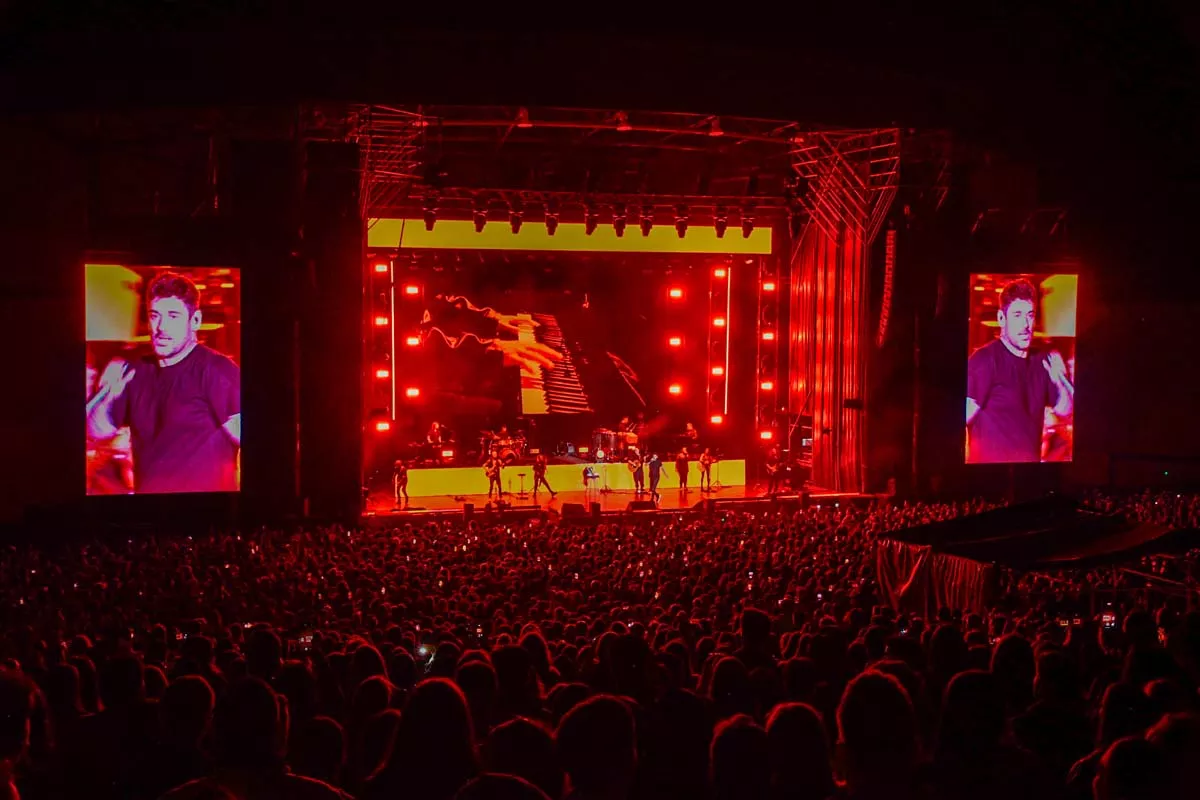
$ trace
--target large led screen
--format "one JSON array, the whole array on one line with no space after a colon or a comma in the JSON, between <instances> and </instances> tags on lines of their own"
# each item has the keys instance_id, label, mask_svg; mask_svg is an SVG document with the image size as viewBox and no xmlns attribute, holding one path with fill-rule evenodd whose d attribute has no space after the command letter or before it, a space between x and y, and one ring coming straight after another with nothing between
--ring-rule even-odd
<instances>
[{"instance_id":1,"label":"large led screen","mask_svg":"<svg viewBox=\"0 0 1200 800\"><path fill-rule=\"evenodd\" d=\"M966 462L974 463L1063 462L1073 459L1074 432L1077 275L1036 273L1032 274L974 274L970 280L969 347L966 396Z\"/></svg>"},{"instance_id":2,"label":"large led screen","mask_svg":"<svg viewBox=\"0 0 1200 800\"><path fill-rule=\"evenodd\" d=\"M88 264L85 269L86 297L86 492L91 495L237 491L240 486L241 407L240 387L240 273L233 268L182 268Z\"/></svg>"}]
</instances>

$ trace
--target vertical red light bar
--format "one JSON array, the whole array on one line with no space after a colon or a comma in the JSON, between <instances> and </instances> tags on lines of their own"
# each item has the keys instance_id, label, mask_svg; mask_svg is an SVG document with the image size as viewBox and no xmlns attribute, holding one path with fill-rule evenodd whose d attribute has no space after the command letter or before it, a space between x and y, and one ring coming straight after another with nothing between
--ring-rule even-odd
<instances>
[{"instance_id":1,"label":"vertical red light bar","mask_svg":"<svg viewBox=\"0 0 1200 800\"><path fill-rule=\"evenodd\" d=\"M777 394L773 391L778 381L779 327L779 285L774 264L762 259L758 266L757 300L758 312L756 328L756 414L755 425L765 434L771 432L780 408ZM774 435L761 437L764 442L774 441Z\"/></svg>"}]
</instances>

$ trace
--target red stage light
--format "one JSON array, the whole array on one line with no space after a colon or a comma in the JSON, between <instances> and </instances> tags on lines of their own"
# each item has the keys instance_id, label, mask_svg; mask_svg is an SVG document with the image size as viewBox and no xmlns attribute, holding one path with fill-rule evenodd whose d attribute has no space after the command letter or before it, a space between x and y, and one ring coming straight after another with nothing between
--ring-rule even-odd
<instances>
[{"instance_id":1,"label":"red stage light","mask_svg":"<svg viewBox=\"0 0 1200 800\"><path fill-rule=\"evenodd\" d=\"M726 278L728 274L726 268L715 268L712 275L716 278Z\"/></svg>"},{"instance_id":2,"label":"red stage light","mask_svg":"<svg viewBox=\"0 0 1200 800\"><path fill-rule=\"evenodd\" d=\"M407 336L404 343L408 346L418 346L421 344L421 340L419 336Z\"/></svg>"},{"instance_id":3,"label":"red stage light","mask_svg":"<svg viewBox=\"0 0 1200 800\"><path fill-rule=\"evenodd\" d=\"M775 341L775 332L771 331L762 331L762 339L765 341Z\"/></svg>"},{"instance_id":4,"label":"red stage light","mask_svg":"<svg viewBox=\"0 0 1200 800\"><path fill-rule=\"evenodd\" d=\"M577 452L581 455L585 455L589 454L590 450L589 446L581 446L577 448Z\"/></svg>"},{"instance_id":5,"label":"red stage light","mask_svg":"<svg viewBox=\"0 0 1200 800\"><path fill-rule=\"evenodd\" d=\"M682 388L680 384L671 384L668 388L668 392L669 394L677 396L682 394Z\"/></svg>"},{"instance_id":6,"label":"red stage light","mask_svg":"<svg viewBox=\"0 0 1200 800\"><path fill-rule=\"evenodd\" d=\"M409 398L415 398L420 396L420 392L419 388L415 387L409 387L405 389L405 396Z\"/></svg>"},{"instance_id":7,"label":"red stage light","mask_svg":"<svg viewBox=\"0 0 1200 800\"><path fill-rule=\"evenodd\" d=\"M409 284L404 287L404 294L410 296L415 296L420 294L420 287L416 285Z\"/></svg>"},{"instance_id":8,"label":"red stage light","mask_svg":"<svg viewBox=\"0 0 1200 800\"><path fill-rule=\"evenodd\" d=\"M725 371L723 366L713 366L711 369L711 374L714 376L724 376Z\"/></svg>"},{"instance_id":9,"label":"red stage light","mask_svg":"<svg viewBox=\"0 0 1200 800\"><path fill-rule=\"evenodd\" d=\"M669 289L668 294L671 299L682 299L683 295L683 291L682 288L677 287L673 287Z\"/></svg>"},{"instance_id":10,"label":"red stage light","mask_svg":"<svg viewBox=\"0 0 1200 800\"><path fill-rule=\"evenodd\" d=\"M768 380L760 382L760 389L764 391L771 391L774 389L774 385L773 381Z\"/></svg>"},{"instance_id":11,"label":"red stage light","mask_svg":"<svg viewBox=\"0 0 1200 800\"><path fill-rule=\"evenodd\" d=\"M724 420L723 415L712 415L710 418L710 423L715 424L722 424Z\"/></svg>"},{"instance_id":12,"label":"red stage light","mask_svg":"<svg viewBox=\"0 0 1200 800\"><path fill-rule=\"evenodd\" d=\"M235 288L235 284L231 282L222 282L219 286L219 288L224 289L231 289Z\"/></svg>"},{"instance_id":13,"label":"red stage light","mask_svg":"<svg viewBox=\"0 0 1200 800\"><path fill-rule=\"evenodd\" d=\"M454 457L455 451L451 449L446 449L441 451L441 456L448 459Z\"/></svg>"},{"instance_id":14,"label":"red stage light","mask_svg":"<svg viewBox=\"0 0 1200 800\"><path fill-rule=\"evenodd\" d=\"M388 273L389 269L389 264L385 262L375 263L374 270L376 274L384 274Z\"/></svg>"},{"instance_id":15,"label":"red stage light","mask_svg":"<svg viewBox=\"0 0 1200 800\"><path fill-rule=\"evenodd\" d=\"M389 421L385 420L380 420L375 423L375 428L376 432L385 432L389 431L391 426Z\"/></svg>"},{"instance_id":16,"label":"red stage light","mask_svg":"<svg viewBox=\"0 0 1200 800\"><path fill-rule=\"evenodd\" d=\"M390 377L390 371L385 368L380 368L375 370L375 377L379 379L386 379Z\"/></svg>"},{"instance_id":17,"label":"red stage light","mask_svg":"<svg viewBox=\"0 0 1200 800\"><path fill-rule=\"evenodd\" d=\"M671 336L668 340L668 345L671 347L680 347L682 344L682 338L679 336Z\"/></svg>"},{"instance_id":18,"label":"red stage light","mask_svg":"<svg viewBox=\"0 0 1200 800\"><path fill-rule=\"evenodd\" d=\"M386 316L376 316L374 319L374 323L376 326L383 327L389 325L389 318Z\"/></svg>"},{"instance_id":19,"label":"red stage light","mask_svg":"<svg viewBox=\"0 0 1200 800\"><path fill-rule=\"evenodd\" d=\"M713 317L713 323L714 327L724 327L726 323L725 317Z\"/></svg>"},{"instance_id":20,"label":"red stage light","mask_svg":"<svg viewBox=\"0 0 1200 800\"><path fill-rule=\"evenodd\" d=\"M761 440L766 441L771 441L774 437L774 432L770 430L762 430L759 435Z\"/></svg>"},{"instance_id":21,"label":"red stage light","mask_svg":"<svg viewBox=\"0 0 1200 800\"><path fill-rule=\"evenodd\" d=\"M772 292L776 290L776 283L773 281L764 281L762 285L763 292Z\"/></svg>"}]
</instances>

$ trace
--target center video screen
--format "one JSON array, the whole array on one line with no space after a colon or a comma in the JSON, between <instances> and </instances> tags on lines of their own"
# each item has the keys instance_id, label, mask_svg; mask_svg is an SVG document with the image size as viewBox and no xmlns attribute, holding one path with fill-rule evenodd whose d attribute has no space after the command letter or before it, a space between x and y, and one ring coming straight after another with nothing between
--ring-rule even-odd
<instances>
[{"instance_id":1,"label":"center video screen","mask_svg":"<svg viewBox=\"0 0 1200 800\"><path fill-rule=\"evenodd\" d=\"M88 495L147 494L238 491L240 487L241 405L240 356L241 329L240 274L235 268L153 267L90 264L85 266L86 314L86 491Z\"/></svg>"},{"instance_id":2,"label":"center video screen","mask_svg":"<svg viewBox=\"0 0 1200 800\"><path fill-rule=\"evenodd\" d=\"M1023 274L971 274L966 400L966 463L1067 462L1073 460L1075 393L1077 274L1027 273Z\"/></svg>"},{"instance_id":3,"label":"center video screen","mask_svg":"<svg viewBox=\"0 0 1200 800\"><path fill-rule=\"evenodd\" d=\"M509 463L539 455L595 456L597 450L622 450L631 445L677 450L685 432L697 429L706 404L704 373L707 355L708 277L715 257L689 258L664 267L663 255L444 251L420 253L413 265L397 266L395 289L397 392L400 407L397 457L426 463L442 452L424 452L432 442L445 445L456 464L480 462L490 453ZM419 403L404 402L408 391L419 391Z\"/></svg>"}]
</instances>

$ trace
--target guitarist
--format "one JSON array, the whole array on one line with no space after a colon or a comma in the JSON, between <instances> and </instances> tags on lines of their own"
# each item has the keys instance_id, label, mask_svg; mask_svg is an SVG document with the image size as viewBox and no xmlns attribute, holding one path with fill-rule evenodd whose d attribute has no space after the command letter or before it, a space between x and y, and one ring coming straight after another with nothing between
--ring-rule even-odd
<instances>
[{"instance_id":1,"label":"guitarist","mask_svg":"<svg viewBox=\"0 0 1200 800\"><path fill-rule=\"evenodd\" d=\"M483 467L485 474L489 479L488 498L490 501L494 488L497 500L501 499L502 493L500 477L501 473L501 464L498 458L493 456L488 458Z\"/></svg>"},{"instance_id":2,"label":"guitarist","mask_svg":"<svg viewBox=\"0 0 1200 800\"><path fill-rule=\"evenodd\" d=\"M645 493L645 472L642 459L636 448L630 450L630 454L627 464L633 476L633 480L635 485L635 495L640 496Z\"/></svg>"},{"instance_id":3,"label":"guitarist","mask_svg":"<svg viewBox=\"0 0 1200 800\"><path fill-rule=\"evenodd\" d=\"M711 453L711 448L706 448L699 459L700 469L700 485L702 493L706 491L711 492L712 488L711 469L716 460Z\"/></svg>"},{"instance_id":4,"label":"guitarist","mask_svg":"<svg viewBox=\"0 0 1200 800\"><path fill-rule=\"evenodd\" d=\"M396 507L401 507L401 498L403 495L403 504L408 506L409 500L407 489L408 481L408 465L402 460L395 460L393 467L393 484Z\"/></svg>"},{"instance_id":5,"label":"guitarist","mask_svg":"<svg viewBox=\"0 0 1200 800\"><path fill-rule=\"evenodd\" d=\"M766 461L766 468L768 476L768 484L767 495L773 495L777 494L781 486L782 478L782 466L779 452L777 448L772 447L767 456Z\"/></svg>"}]
</instances>

